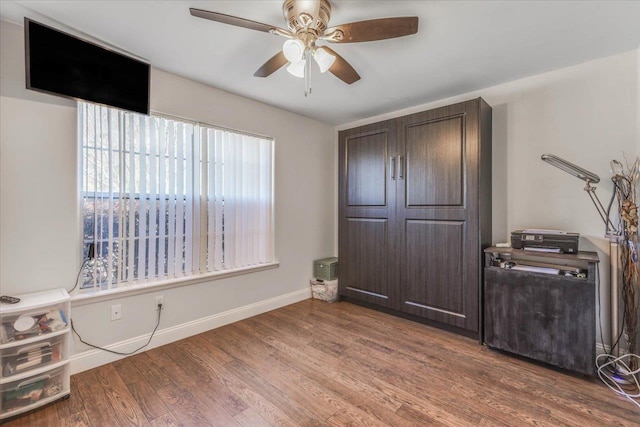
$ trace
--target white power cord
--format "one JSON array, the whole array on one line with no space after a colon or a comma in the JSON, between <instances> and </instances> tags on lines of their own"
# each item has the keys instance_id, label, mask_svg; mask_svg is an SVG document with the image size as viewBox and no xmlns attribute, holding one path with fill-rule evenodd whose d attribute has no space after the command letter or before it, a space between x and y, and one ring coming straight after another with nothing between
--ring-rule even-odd
<instances>
[{"instance_id":1,"label":"white power cord","mask_svg":"<svg viewBox=\"0 0 640 427\"><path fill-rule=\"evenodd\" d=\"M636 359L640 365L640 356L633 354L626 354L618 357L608 354L599 354L596 358L597 373L602 382L617 394L625 397L640 409L640 401L636 400L640 397L640 384L638 378L640 375L640 368L634 371L630 369L631 360ZM602 363L601 359L606 359ZM627 358L629 363L625 362Z\"/></svg>"}]
</instances>

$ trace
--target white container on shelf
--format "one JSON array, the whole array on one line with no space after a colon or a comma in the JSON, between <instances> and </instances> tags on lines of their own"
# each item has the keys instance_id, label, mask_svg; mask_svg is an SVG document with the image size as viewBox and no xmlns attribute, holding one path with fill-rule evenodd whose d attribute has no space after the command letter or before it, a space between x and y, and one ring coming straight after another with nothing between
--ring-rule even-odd
<instances>
[{"instance_id":1,"label":"white container on shelf","mask_svg":"<svg viewBox=\"0 0 640 427\"><path fill-rule=\"evenodd\" d=\"M69 350L70 342L70 297L64 288L16 296L22 300L16 304L0 303L0 365L2 369L0 376L0 419L11 417L34 409L60 398L68 396L70 392Z\"/></svg>"}]
</instances>

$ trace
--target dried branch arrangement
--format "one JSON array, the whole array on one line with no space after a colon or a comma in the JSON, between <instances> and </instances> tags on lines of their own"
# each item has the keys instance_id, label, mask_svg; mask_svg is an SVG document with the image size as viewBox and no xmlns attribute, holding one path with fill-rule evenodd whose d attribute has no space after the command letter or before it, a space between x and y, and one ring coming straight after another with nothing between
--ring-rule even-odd
<instances>
[{"instance_id":1,"label":"dried branch arrangement","mask_svg":"<svg viewBox=\"0 0 640 427\"><path fill-rule=\"evenodd\" d=\"M620 253L622 269L622 297L624 305L623 315L624 333L628 346L629 353L637 355L638 323L639 313L638 288L638 252L637 248L638 238L638 207L636 203L637 197L637 185L640 178L640 156L631 166L627 163L625 168L617 159L611 162L613 175L612 179L615 184L619 213L622 221L621 228L621 249ZM631 369L637 369L637 361L633 359ZM620 337L612 337L615 339Z\"/></svg>"}]
</instances>

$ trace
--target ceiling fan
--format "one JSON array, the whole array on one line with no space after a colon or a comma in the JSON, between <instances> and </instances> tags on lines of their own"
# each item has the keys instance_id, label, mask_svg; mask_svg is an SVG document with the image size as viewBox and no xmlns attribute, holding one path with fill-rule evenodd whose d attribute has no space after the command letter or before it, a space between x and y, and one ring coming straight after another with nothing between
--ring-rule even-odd
<instances>
[{"instance_id":1,"label":"ceiling fan","mask_svg":"<svg viewBox=\"0 0 640 427\"><path fill-rule=\"evenodd\" d=\"M305 96L310 92L309 78L311 70L311 58L313 58L323 73L328 71L346 83L351 84L360 79L359 75L347 61L326 45L318 46L316 42L321 41L333 43L347 43L383 40L415 34L418 29L418 17L394 17L355 22L328 27L331 11L331 6L328 0L284 0L283 11L287 24L287 29L225 14L198 9L190 8L191 15L205 19L273 34L286 37L282 50L273 56L253 74L257 77L267 77L288 63L287 70L296 77L305 78Z\"/></svg>"}]
</instances>

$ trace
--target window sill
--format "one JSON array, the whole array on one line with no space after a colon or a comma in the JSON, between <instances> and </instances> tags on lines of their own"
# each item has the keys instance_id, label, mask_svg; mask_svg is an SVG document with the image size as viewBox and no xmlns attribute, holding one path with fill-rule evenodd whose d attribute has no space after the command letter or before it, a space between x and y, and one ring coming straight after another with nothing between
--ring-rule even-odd
<instances>
[{"instance_id":1,"label":"window sill","mask_svg":"<svg viewBox=\"0 0 640 427\"><path fill-rule=\"evenodd\" d=\"M222 279L267 270L274 269L279 267L279 262L275 261L270 263L254 266L229 270L220 271L194 276L130 285L120 288L96 292L80 292L71 296L72 306L80 306L125 297L154 292L165 289L181 287L209 281Z\"/></svg>"}]
</instances>

